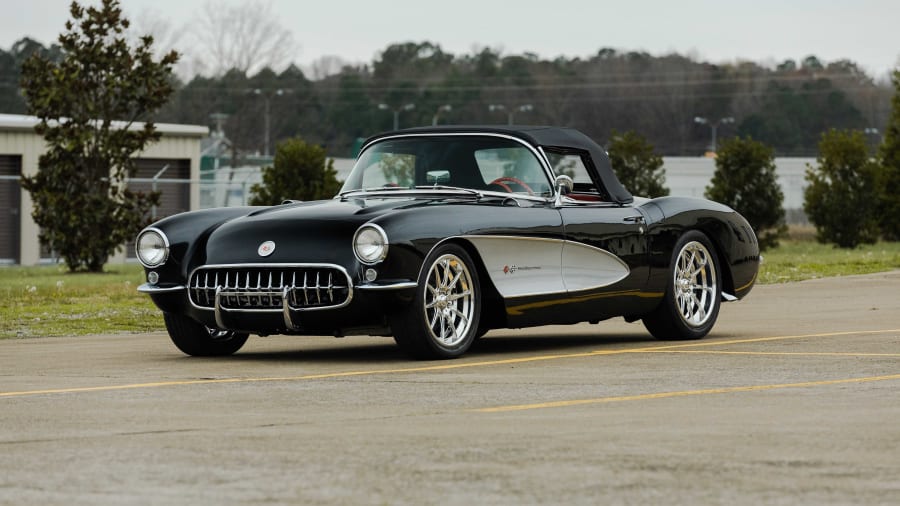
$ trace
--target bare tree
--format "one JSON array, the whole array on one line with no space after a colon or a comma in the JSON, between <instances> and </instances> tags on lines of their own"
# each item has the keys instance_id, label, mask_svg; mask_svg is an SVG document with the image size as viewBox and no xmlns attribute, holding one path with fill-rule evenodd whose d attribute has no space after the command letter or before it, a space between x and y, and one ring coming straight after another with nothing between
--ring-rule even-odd
<instances>
[{"instance_id":1,"label":"bare tree","mask_svg":"<svg viewBox=\"0 0 900 506\"><path fill-rule=\"evenodd\" d=\"M198 49L203 52L197 57L208 62L213 74L219 76L232 69L236 69L247 74L253 74L264 68L280 69L289 65L297 49L291 30L282 26L269 1L254 0L246 2L223 3L209 1L205 3L203 11L196 16L195 25L195 33L198 40Z\"/></svg>"},{"instance_id":2,"label":"bare tree","mask_svg":"<svg viewBox=\"0 0 900 506\"><path fill-rule=\"evenodd\" d=\"M339 74L344 67L349 64L347 61L336 55L323 55L312 62L307 69L309 72L309 77L313 80L320 80L332 75Z\"/></svg>"},{"instance_id":3,"label":"bare tree","mask_svg":"<svg viewBox=\"0 0 900 506\"><path fill-rule=\"evenodd\" d=\"M184 35L189 31L186 22L176 27L170 18L166 17L157 10L146 8L135 14L130 15L131 23L127 30L129 43L136 46L144 35L151 35L154 40L154 54L156 58L160 58L171 51L176 50L181 56L175 67L175 73L180 79L189 80L197 71L191 64L196 55L186 53L189 45L184 42Z\"/></svg>"}]
</instances>

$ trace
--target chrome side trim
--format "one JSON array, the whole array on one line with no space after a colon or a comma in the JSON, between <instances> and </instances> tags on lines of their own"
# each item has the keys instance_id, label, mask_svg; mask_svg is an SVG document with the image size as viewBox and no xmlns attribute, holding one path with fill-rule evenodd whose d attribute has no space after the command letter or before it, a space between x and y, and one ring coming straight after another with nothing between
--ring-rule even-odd
<instances>
[{"instance_id":1,"label":"chrome side trim","mask_svg":"<svg viewBox=\"0 0 900 506\"><path fill-rule=\"evenodd\" d=\"M181 291L186 289L186 287L182 285L175 286L171 287L161 287L154 285L150 285L149 283L145 283L140 285L137 289L138 292L143 293L149 294L164 293L171 293Z\"/></svg>"},{"instance_id":2,"label":"chrome side trim","mask_svg":"<svg viewBox=\"0 0 900 506\"><path fill-rule=\"evenodd\" d=\"M363 284L356 287L357 289L365 291L382 291L397 290L417 288L419 283L412 281L402 282L381 285L377 284Z\"/></svg>"},{"instance_id":3,"label":"chrome side trim","mask_svg":"<svg viewBox=\"0 0 900 506\"><path fill-rule=\"evenodd\" d=\"M737 297L733 295L723 291L721 294L721 300L724 302L731 302L736 301L739 299Z\"/></svg>"}]
</instances>

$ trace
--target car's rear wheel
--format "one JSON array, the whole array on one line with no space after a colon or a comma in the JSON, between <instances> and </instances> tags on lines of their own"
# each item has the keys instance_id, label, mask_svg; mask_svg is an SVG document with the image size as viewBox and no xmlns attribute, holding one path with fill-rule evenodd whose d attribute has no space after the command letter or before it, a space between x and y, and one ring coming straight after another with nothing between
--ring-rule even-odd
<instances>
[{"instance_id":1,"label":"car's rear wheel","mask_svg":"<svg viewBox=\"0 0 900 506\"><path fill-rule=\"evenodd\" d=\"M171 339L177 348L186 354L193 356L226 356L235 353L244 345L248 338L248 334L211 328L185 316L173 313L164 313L164 319L167 330Z\"/></svg>"},{"instance_id":2,"label":"car's rear wheel","mask_svg":"<svg viewBox=\"0 0 900 506\"><path fill-rule=\"evenodd\" d=\"M391 325L395 340L404 351L419 359L446 359L459 357L467 351L478 333L481 308L481 294L477 270L469 254L459 245L447 244L438 247L427 257L420 275L415 297L411 305L392 316Z\"/></svg>"},{"instance_id":3,"label":"car's rear wheel","mask_svg":"<svg viewBox=\"0 0 900 506\"><path fill-rule=\"evenodd\" d=\"M670 272L667 278L666 290L663 300L655 310L643 318L643 323L655 338L666 340L699 339L706 335L712 328L716 321L720 305L722 287L718 259L711 241L700 231L690 231L682 236L677 242L672 255Z\"/></svg>"}]
</instances>

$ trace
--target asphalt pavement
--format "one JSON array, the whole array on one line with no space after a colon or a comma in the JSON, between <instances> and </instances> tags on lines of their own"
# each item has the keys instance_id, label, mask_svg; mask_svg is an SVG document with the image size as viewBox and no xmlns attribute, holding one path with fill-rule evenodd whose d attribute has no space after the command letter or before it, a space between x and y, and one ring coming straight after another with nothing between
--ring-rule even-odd
<instances>
[{"instance_id":1,"label":"asphalt pavement","mask_svg":"<svg viewBox=\"0 0 900 506\"><path fill-rule=\"evenodd\" d=\"M756 287L745 301L725 304L713 333L701 341L667 342L653 340L641 325L615 320L589 324L491 332L460 360L431 362L408 361L387 337L255 337L234 357L206 359L182 356L163 333L9 340L0 341L0 505L248 504L900 504L900 270L895 272Z\"/></svg>"}]
</instances>

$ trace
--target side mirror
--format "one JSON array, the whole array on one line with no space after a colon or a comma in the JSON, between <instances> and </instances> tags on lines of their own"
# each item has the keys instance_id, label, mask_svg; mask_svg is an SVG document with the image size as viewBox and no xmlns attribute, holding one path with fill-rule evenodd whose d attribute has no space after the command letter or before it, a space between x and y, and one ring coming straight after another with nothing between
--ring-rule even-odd
<instances>
[{"instance_id":1,"label":"side mirror","mask_svg":"<svg viewBox=\"0 0 900 506\"><path fill-rule=\"evenodd\" d=\"M565 195L574 192L574 181L570 176L562 174L564 175L558 175L555 180L555 184L557 188L560 195Z\"/></svg>"}]
</instances>

